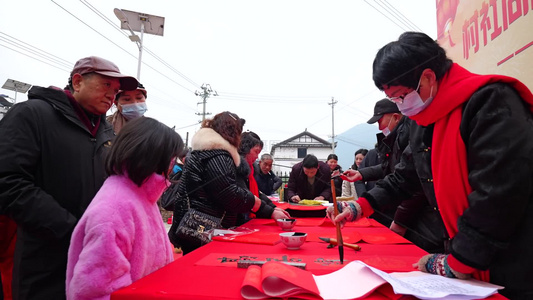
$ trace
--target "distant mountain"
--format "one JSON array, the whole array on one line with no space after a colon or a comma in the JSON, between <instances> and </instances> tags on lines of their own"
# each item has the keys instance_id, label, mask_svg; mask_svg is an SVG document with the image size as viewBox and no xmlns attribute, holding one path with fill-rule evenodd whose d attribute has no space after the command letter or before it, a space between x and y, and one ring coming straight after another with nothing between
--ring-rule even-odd
<instances>
[{"instance_id":1,"label":"distant mountain","mask_svg":"<svg viewBox=\"0 0 533 300\"><path fill-rule=\"evenodd\" d=\"M344 170L348 169L354 162L354 154L358 149L363 148L370 149L374 148L376 141L376 135L379 131L376 124L371 124L363 123L357 125L346 131L340 134L336 135L335 142L337 142L337 146L335 152L339 159L338 163L342 168Z\"/></svg>"}]
</instances>

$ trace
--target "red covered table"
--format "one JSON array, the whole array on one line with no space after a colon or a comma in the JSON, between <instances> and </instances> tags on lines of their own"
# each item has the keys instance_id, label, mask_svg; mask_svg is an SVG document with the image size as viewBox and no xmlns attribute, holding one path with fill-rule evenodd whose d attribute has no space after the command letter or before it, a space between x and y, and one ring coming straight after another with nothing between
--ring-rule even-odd
<instances>
[{"instance_id":1,"label":"red covered table","mask_svg":"<svg viewBox=\"0 0 533 300\"><path fill-rule=\"evenodd\" d=\"M273 220L255 219L245 224L244 227L259 231L232 241L216 240L188 254L157 271L112 294L111 300L134 299L241 299L240 291L246 269L237 268L236 261L242 257L254 260L284 260L296 262L305 262L309 271L316 275L326 274L341 268L337 248L327 248L327 243L320 241L318 237L335 237L335 228L330 221L322 218L300 218L293 230L308 233L307 242L297 250L288 250L282 243L276 243L278 234L282 232ZM370 218L345 226L342 231L344 242L349 243L357 243L361 248L360 252L344 247L344 263L355 260L360 260L370 265L388 272L413 270L412 264L427 253ZM401 295L394 295L390 286L386 285L374 292L368 299L399 299ZM503 299L498 294L490 298Z\"/></svg>"}]
</instances>

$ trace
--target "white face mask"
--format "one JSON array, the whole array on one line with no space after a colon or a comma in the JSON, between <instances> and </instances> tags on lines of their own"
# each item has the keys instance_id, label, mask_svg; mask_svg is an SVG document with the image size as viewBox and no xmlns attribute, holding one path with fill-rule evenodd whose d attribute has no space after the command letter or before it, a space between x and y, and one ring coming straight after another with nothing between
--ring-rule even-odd
<instances>
[{"instance_id":1,"label":"white face mask","mask_svg":"<svg viewBox=\"0 0 533 300\"><path fill-rule=\"evenodd\" d=\"M434 87L432 85L430 92L430 97L424 102L417 91L418 91L420 84L420 78L417 88L411 92L404 96L402 103L398 102L396 103L399 109L404 115L409 116L413 116L419 113L425 109L432 102L433 98L432 92Z\"/></svg>"},{"instance_id":2,"label":"white face mask","mask_svg":"<svg viewBox=\"0 0 533 300\"><path fill-rule=\"evenodd\" d=\"M390 119L389 118L389 122L388 124L382 131L382 133L386 136L388 136L391 132L389 128L392 118L392 115Z\"/></svg>"},{"instance_id":3,"label":"white face mask","mask_svg":"<svg viewBox=\"0 0 533 300\"><path fill-rule=\"evenodd\" d=\"M128 120L134 119L143 116L146 111L147 111L147 107L145 102L139 102L141 103L121 104L122 110L121 114Z\"/></svg>"}]
</instances>

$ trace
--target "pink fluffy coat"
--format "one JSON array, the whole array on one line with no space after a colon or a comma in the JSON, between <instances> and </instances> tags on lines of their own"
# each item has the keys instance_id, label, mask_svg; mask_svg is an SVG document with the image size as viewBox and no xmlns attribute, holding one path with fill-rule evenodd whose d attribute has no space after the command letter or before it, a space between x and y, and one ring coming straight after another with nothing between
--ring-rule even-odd
<instances>
[{"instance_id":1,"label":"pink fluffy coat","mask_svg":"<svg viewBox=\"0 0 533 300\"><path fill-rule=\"evenodd\" d=\"M66 287L67 299L109 299L112 292L126 286L173 261L173 252L156 202L163 192L167 185L166 179L160 175L153 174L140 188L125 176L112 176L107 179L78 223L72 235L68 256Z\"/></svg>"}]
</instances>

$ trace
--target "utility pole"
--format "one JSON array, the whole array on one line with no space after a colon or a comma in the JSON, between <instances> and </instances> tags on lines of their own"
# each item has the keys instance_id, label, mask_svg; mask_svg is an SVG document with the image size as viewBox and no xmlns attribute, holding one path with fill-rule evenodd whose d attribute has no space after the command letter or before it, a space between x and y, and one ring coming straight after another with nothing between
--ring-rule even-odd
<instances>
[{"instance_id":1,"label":"utility pole","mask_svg":"<svg viewBox=\"0 0 533 300\"><path fill-rule=\"evenodd\" d=\"M203 90L202 92L196 91L195 90L195 95L198 96L202 97L202 102L198 102L198 104L202 103L203 105L203 112L201 113L195 113L198 115L202 115L202 123L204 119L205 121L205 116L212 114L210 113L206 113L206 105L207 97L208 99L211 95L214 96L218 96L217 92L212 90L211 86L208 84L202 84L201 89Z\"/></svg>"},{"instance_id":2,"label":"utility pole","mask_svg":"<svg viewBox=\"0 0 533 300\"><path fill-rule=\"evenodd\" d=\"M334 107L337 102L338 104L338 101L336 101L335 102L334 97L332 97L331 101L332 102L327 104L330 105L331 105L332 109L332 153L335 153L335 142L334 125Z\"/></svg>"}]
</instances>

